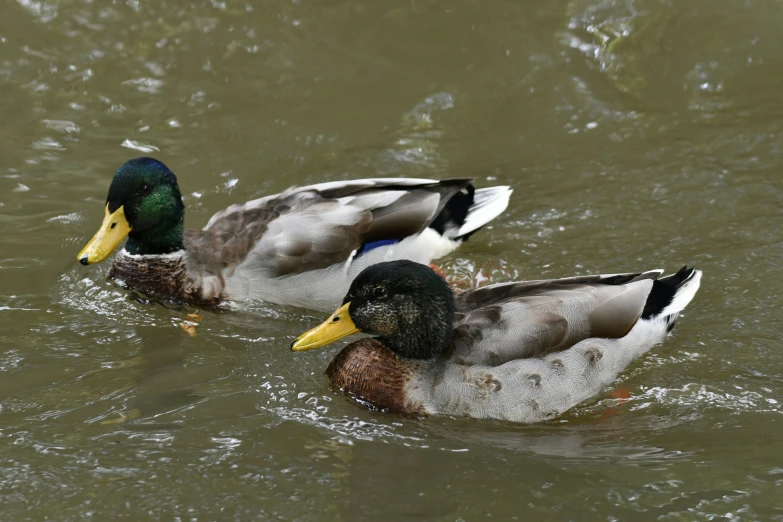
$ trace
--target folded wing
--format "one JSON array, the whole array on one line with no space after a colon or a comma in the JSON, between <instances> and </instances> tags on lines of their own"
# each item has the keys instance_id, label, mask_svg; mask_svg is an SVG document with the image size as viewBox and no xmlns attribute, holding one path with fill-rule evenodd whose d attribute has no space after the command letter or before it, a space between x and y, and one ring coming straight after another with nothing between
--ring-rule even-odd
<instances>
[{"instance_id":1,"label":"folded wing","mask_svg":"<svg viewBox=\"0 0 783 522\"><path fill-rule=\"evenodd\" d=\"M361 254L364 247L379 244L392 244L419 233L429 227L438 227L441 235L457 237L473 200L474 189L470 180L438 180L404 179L375 179L323 184L295 189L272 198L266 198L228 209L220 218L211 220L205 232L225 229L231 221L245 221L240 216L261 208L272 212L275 216L256 228L244 243L251 247L247 251L243 269L261 269L271 277L280 277L312 271L344 263Z\"/></svg>"},{"instance_id":2,"label":"folded wing","mask_svg":"<svg viewBox=\"0 0 783 522\"><path fill-rule=\"evenodd\" d=\"M460 365L476 365L499 366L511 360L542 356L567 349L586 338L617 338L625 336L637 322L643 311L654 281L662 272L657 270L641 273L604 276L587 276L564 279L524 282L494 285L466 292L457 297L458 311L452 356Z\"/></svg>"}]
</instances>

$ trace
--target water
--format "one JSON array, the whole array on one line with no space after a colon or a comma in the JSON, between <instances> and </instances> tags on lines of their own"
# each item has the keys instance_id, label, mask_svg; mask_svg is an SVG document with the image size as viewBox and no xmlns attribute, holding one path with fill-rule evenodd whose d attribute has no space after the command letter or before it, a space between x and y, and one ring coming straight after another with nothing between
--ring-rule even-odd
<instances>
[{"instance_id":1,"label":"water","mask_svg":"<svg viewBox=\"0 0 783 522\"><path fill-rule=\"evenodd\" d=\"M776 2L653 1L441 2L419 0L394 4L355 2L118 2L5 0L0 19L0 323L0 510L3 520L161 519L166 520L711 520L783 520L781 300L783 168L781 13ZM444 270L472 278L479 269L496 278L538 278L698 265L705 273L702 288L668 342L628 368L612 389L550 423L530 427L443 417L418 420L368 411L330 391L323 370L338 347L295 355L288 350L291 339L323 318L317 314L268 305L204 312L193 337L179 327L195 309L152 304L103 279L106 266L80 267L74 256L97 228L112 172L128 158L151 153L177 172L187 207L186 225L197 229L221 208L300 184L366 176L474 177L479 185L510 184L516 189L508 213L443 262Z\"/></svg>"}]
</instances>

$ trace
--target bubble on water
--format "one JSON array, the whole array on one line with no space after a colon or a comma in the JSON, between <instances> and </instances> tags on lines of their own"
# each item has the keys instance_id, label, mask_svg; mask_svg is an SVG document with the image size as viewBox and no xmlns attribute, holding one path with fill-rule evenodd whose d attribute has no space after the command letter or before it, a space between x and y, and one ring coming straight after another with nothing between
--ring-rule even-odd
<instances>
[{"instance_id":1,"label":"bubble on water","mask_svg":"<svg viewBox=\"0 0 783 522\"><path fill-rule=\"evenodd\" d=\"M48 223L58 223L69 224L81 221L84 219L78 212L73 212L68 214L55 216L50 218L45 221Z\"/></svg>"},{"instance_id":2,"label":"bubble on water","mask_svg":"<svg viewBox=\"0 0 783 522\"><path fill-rule=\"evenodd\" d=\"M140 151L146 153L150 153L154 151L159 151L160 149L154 145L142 143L134 140L127 139L122 142L121 146L127 148Z\"/></svg>"}]
</instances>

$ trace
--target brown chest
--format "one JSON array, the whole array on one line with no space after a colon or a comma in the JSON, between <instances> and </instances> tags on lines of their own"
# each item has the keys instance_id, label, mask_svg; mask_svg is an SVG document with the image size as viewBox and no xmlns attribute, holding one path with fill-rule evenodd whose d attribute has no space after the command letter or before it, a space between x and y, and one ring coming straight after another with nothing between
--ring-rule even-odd
<instances>
[{"instance_id":1,"label":"brown chest","mask_svg":"<svg viewBox=\"0 0 783 522\"><path fill-rule=\"evenodd\" d=\"M326 373L334 387L373 404L377 408L397 413L414 414L424 414L422 405L407 396L406 391L413 376L420 369L417 362L400 358L375 339L361 339L347 346L336 355L328 366Z\"/></svg>"},{"instance_id":2,"label":"brown chest","mask_svg":"<svg viewBox=\"0 0 783 522\"><path fill-rule=\"evenodd\" d=\"M188 274L187 268L182 256L133 256L121 252L115 259L107 273L107 277L120 281L129 287L148 295L163 297L198 305L214 305L220 302L219 298L206 300L202 299L199 291Z\"/></svg>"}]
</instances>

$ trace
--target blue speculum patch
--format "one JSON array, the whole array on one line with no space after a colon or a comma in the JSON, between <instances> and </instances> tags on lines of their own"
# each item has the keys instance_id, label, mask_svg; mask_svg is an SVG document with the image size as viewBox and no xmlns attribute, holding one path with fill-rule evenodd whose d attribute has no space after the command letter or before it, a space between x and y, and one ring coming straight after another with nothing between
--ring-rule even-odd
<instances>
[{"instance_id":1,"label":"blue speculum patch","mask_svg":"<svg viewBox=\"0 0 783 522\"><path fill-rule=\"evenodd\" d=\"M389 239L387 240L379 240L364 244L359 254L360 255L364 254L376 248L388 245L396 244L400 241L396 239Z\"/></svg>"}]
</instances>

